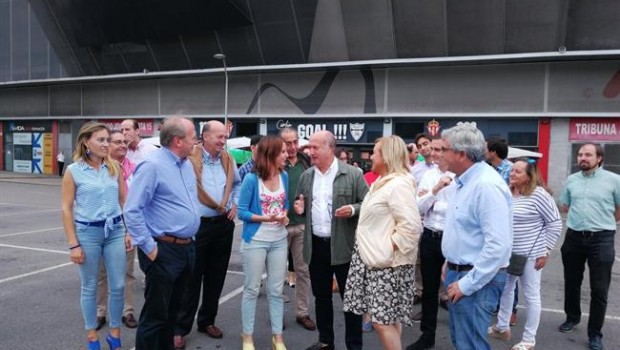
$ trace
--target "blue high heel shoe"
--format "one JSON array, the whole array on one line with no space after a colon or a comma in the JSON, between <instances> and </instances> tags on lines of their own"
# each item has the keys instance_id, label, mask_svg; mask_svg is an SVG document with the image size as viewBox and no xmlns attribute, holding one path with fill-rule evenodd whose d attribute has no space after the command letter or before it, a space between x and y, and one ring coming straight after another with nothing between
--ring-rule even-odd
<instances>
[{"instance_id":1,"label":"blue high heel shoe","mask_svg":"<svg viewBox=\"0 0 620 350\"><path fill-rule=\"evenodd\" d=\"M90 350L99 350L101 349L99 339L92 341L89 340L87 344L87 349Z\"/></svg>"},{"instance_id":2,"label":"blue high heel shoe","mask_svg":"<svg viewBox=\"0 0 620 350\"><path fill-rule=\"evenodd\" d=\"M121 349L121 340L122 339L113 337L110 333L106 337L106 341L110 349L110 350L114 350Z\"/></svg>"}]
</instances>

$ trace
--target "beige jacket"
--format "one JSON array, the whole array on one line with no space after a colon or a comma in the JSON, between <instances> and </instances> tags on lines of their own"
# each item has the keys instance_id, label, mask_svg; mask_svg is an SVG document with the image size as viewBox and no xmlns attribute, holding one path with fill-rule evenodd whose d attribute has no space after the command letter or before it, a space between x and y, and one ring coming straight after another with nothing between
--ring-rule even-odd
<instances>
[{"instance_id":1,"label":"beige jacket","mask_svg":"<svg viewBox=\"0 0 620 350\"><path fill-rule=\"evenodd\" d=\"M415 263L420 235L423 230L416 200L414 181L409 174L396 175L390 174L374 182L364 200L362 204L357 230L357 239L360 256L363 262L369 267L378 268L394 267Z\"/></svg>"}]
</instances>

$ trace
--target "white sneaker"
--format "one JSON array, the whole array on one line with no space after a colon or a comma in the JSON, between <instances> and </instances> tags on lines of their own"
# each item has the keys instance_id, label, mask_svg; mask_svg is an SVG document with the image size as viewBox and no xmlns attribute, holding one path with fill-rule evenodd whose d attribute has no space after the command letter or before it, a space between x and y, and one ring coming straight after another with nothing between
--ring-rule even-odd
<instances>
[{"instance_id":1,"label":"white sneaker","mask_svg":"<svg viewBox=\"0 0 620 350\"><path fill-rule=\"evenodd\" d=\"M535 346L535 343L531 342L526 342L522 341L512 347L511 350L534 350Z\"/></svg>"}]
</instances>

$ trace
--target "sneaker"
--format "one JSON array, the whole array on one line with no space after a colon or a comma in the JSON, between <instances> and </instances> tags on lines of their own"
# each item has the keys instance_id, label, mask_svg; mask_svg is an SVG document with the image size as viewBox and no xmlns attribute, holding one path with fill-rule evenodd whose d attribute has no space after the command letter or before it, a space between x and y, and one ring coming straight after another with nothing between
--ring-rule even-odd
<instances>
[{"instance_id":1,"label":"sneaker","mask_svg":"<svg viewBox=\"0 0 620 350\"><path fill-rule=\"evenodd\" d=\"M572 332L579 322L567 321L566 321L560 325L558 329L560 332L564 333L568 333Z\"/></svg>"},{"instance_id":2,"label":"sneaker","mask_svg":"<svg viewBox=\"0 0 620 350\"><path fill-rule=\"evenodd\" d=\"M496 325L492 325L494 326L489 327L487 332L488 336L494 338L506 341L510 340L511 336L511 332L510 329L505 330L501 330L497 328L496 329Z\"/></svg>"},{"instance_id":3,"label":"sneaker","mask_svg":"<svg viewBox=\"0 0 620 350\"><path fill-rule=\"evenodd\" d=\"M535 343L531 342L527 342L521 341L513 346L511 349L512 350L534 350L535 346Z\"/></svg>"}]
</instances>

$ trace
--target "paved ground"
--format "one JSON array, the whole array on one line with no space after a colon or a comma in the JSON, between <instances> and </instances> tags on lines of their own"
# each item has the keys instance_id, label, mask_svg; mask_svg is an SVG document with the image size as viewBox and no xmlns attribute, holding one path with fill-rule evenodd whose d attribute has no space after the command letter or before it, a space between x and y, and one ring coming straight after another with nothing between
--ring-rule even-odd
<instances>
[{"instance_id":1,"label":"paved ground","mask_svg":"<svg viewBox=\"0 0 620 350\"><path fill-rule=\"evenodd\" d=\"M28 175L0 172L0 349L84 349L84 336L79 301L79 280L76 269L68 260L68 253L60 218L60 181L59 177ZM537 349L568 349L587 349L586 316L576 331L570 334L561 334L555 329L565 319L562 311L563 293L562 268L558 248L552 252L550 262L543 275L543 310L537 340ZM189 350L240 349L240 301L243 276L238 252L239 226L236 231L235 245L224 292L220 301L220 313L217 324L226 332L222 340L213 340L195 331L187 337ZM620 264L615 264L613 273L607 320L604 329L606 349L620 349ZM306 331L294 322L294 309L292 304L285 304L287 326L284 334L289 350L302 350L317 339L317 333ZM256 324L256 349L269 349L268 319L266 296L261 294ZM436 349L451 349L447 326L447 313L440 309ZM513 330L515 342L492 341L493 349L509 349L512 344L517 342L522 331L524 312L520 310L520 323ZM344 324L341 314L337 313L335 323L338 349L344 349ZM404 344L409 344L420 335L418 324L404 330ZM365 349L380 349L377 337L374 333L364 335ZM123 328L122 340L125 348L133 347L134 331ZM142 307L142 290L138 285L134 290L137 310ZM583 309L588 310L589 292L586 286L583 293ZM341 308L340 298L335 295L335 308ZM285 286L285 293L293 298L292 290Z\"/></svg>"}]
</instances>

